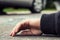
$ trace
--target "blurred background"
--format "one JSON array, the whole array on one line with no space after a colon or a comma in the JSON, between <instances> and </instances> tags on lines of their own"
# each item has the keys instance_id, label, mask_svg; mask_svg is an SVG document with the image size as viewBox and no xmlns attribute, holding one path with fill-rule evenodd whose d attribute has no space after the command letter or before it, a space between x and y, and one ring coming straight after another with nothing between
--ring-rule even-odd
<instances>
[{"instance_id":1,"label":"blurred background","mask_svg":"<svg viewBox=\"0 0 60 40\"><path fill-rule=\"evenodd\" d=\"M46 13L46 12L52 12L52 13L60 10L60 5L59 5L59 1L57 0L56 2L55 0L43 0L45 2L39 4L42 4L40 6L42 5L42 7L40 8L40 12L38 11L38 12L35 12L38 8L34 12L31 13L31 10L27 8L24 8L24 7L23 8L13 8L13 7L7 7L3 9L3 12L6 12L7 14L33 14L35 13L37 14L43 12L43 13ZM43 3L44 3L44 6L43 6ZM17 5L14 5L14 7ZM32 11L33 11L33 8L32 8ZM8 6L11 5L9 4ZM6 2L8 2L7 0ZM42 7L44 7L43 9ZM6 6L6 4L5 5ZM18 1L18 0L17 0ZM40 0L39 1L40 1ZM3 2L3 1L2 1ZM2 3L1 3L2 4ZM42 8L42 9L41 8Z\"/></svg>"},{"instance_id":2,"label":"blurred background","mask_svg":"<svg viewBox=\"0 0 60 40\"><path fill-rule=\"evenodd\" d=\"M6 8L2 11L7 12L7 14L30 14L31 12L28 8L17 8L19 9L11 8ZM49 0L49 4L48 2L45 8L46 9L41 10L45 13L48 12L51 11L49 12L53 11L51 12L57 11L55 4L52 2L52 4ZM32 14L33 14L34 13L32 13Z\"/></svg>"}]
</instances>

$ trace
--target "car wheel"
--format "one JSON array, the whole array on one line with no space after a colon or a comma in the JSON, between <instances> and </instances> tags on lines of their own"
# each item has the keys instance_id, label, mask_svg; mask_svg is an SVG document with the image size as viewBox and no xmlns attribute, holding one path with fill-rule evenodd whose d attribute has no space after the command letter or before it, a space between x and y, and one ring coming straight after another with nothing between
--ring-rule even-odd
<instances>
[{"instance_id":1,"label":"car wheel","mask_svg":"<svg viewBox=\"0 0 60 40\"><path fill-rule=\"evenodd\" d=\"M5 11L4 13L3 10L5 8L1 8L0 6L0 15L6 15Z\"/></svg>"},{"instance_id":2,"label":"car wheel","mask_svg":"<svg viewBox=\"0 0 60 40\"><path fill-rule=\"evenodd\" d=\"M42 0L34 0L33 3L32 8L30 8L31 12L34 13L40 13L42 11L43 7L43 4L45 8L46 1Z\"/></svg>"}]
</instances>

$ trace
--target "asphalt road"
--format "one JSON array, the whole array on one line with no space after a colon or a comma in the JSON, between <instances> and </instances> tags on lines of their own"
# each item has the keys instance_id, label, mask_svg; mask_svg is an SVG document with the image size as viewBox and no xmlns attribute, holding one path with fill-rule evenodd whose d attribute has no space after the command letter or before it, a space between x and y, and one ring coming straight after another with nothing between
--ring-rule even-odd
<instances>
[{"instance_id":1,"label":"asphalt road","mask_svg":"<svg viewBox=\"0 0 60 40\"><path fill-rule=\"evenodd\" d=\"M33 15L29 14L31 15L8 15L0 16L0 40L60 40L60 37L50 36L47 35L43 36L19 36L19 34L14 37L9 36L9 34L14 26L20 21L24 20L25 19L35 18L39 18L40 16L40 14L31 14Z\"/></svg>"}]
</instances>

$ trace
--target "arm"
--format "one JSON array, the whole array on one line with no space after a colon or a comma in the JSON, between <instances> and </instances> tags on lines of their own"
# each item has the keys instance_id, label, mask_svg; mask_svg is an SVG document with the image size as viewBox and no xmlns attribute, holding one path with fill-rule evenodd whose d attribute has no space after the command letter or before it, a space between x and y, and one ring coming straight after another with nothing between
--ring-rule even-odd
<instances>
[{"instance_id":1,"label":"arm","mask_svg":"<svg viewBox=\"0 0 60 40\"><path fill-rule=\"evenodd\" d=\"M58 12L59 13L51 14L46 14L42 15L41 22L41 29L43 33L48 34L53 34L60 35L60 26L59 28L60 24L60 13Z\"/></svg>"}]
</instances>

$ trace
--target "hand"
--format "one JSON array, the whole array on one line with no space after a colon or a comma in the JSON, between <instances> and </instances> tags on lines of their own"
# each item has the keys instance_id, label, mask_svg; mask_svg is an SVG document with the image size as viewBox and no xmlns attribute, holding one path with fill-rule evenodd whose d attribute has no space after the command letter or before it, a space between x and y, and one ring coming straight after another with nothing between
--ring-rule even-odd
<instances>
[{"instance_id":1,"label":"hand","mask_svg":"<svg viewBox=\"0 0 60 40\"><path fill-rule=\"evenodd\" d=\"M32 19L30 20L25 20L21 22L20 22L15 26L10 34L10 36L15 36L16 34L22 30L24 30L26 30L21 33L21 35L40 35L42 33L40 29L40 19ZM28 31L26 31L27 30L28 28Z\"/></svg>"}]
</instances>

